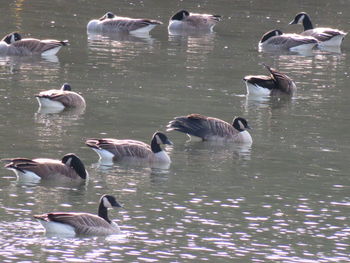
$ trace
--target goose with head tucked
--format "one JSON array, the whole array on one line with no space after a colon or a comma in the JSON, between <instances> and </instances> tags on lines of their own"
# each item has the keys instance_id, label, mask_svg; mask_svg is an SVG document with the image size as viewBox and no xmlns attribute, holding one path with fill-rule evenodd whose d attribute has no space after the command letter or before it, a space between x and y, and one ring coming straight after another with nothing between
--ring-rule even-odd
<instances>
[{"instance_id":1,"label":"goose with head tucked","mask_svg":"<svg viewBox=\"0 0 350 263\"><path fill-rule=\"evenodd\" d=\"M293 21L292 21L288 24L302 24L304 28L304 30L301 34L301 35L306 36L311 36L315 38L320 42L319 45L321 47L339 47L341 44L346 34L346 33L340 30L326 27L318 27L314 28L311 21L310 17L307 13L303 12L301 12L296 15Z\"/></svg>"},{"instance_id":2,"label":"goose with head tucked","mask_svg":"<svg viewBox=\"0 0 350 263\"><path fill-rule=\"evenodd\" d=\"M293 80L285 74L276 70L276 69L270 67L263 63L266 69L270 72L270 76L262 75L251 75L245 76L243 80L245 81L246 86L248 95L259 96L266 96L283 95L283 94L292 96L296 90L296 86Z\"/></svg>"},{"instance_id":3,"label":"goose with head tucked","mask_svg":"<svg viewBox=\"0 0 350 263\"><path fill-rule=\"evenodd\" d=\"M159 132L154 133L151 140L151 144L149 145L143 142L135 140L123 139L113 139L109 138L95 139L89 139L85 141L86 145L92 148L99 156L101 162L106 163L111 163L114 161L128 160L130 161L135 160L145 161L149 163L170 163L171 161L168 155L161 147L162 144L172 145L172 143L164 133L157 131Z\"/></svg>"},{"instance_id":4,"label":"goose with head tucked","mask_svg":"<svg viewBox=\"0 0 350 263\"><path fill-rule=\"evenodd\" d=\"M54 89L43 91L36 95L35 96L37 99L41 108L54 108L58 109L71 108L77 107L75 108L82 108L86 107L86 103L83 97L77 93L72 91L71 86L70 84L66 83L62 85L61 89L57 90L58 89Z\"/></svg>"},{"instance_id":5,"label":"goose with head tucked","mask_svg":"<svg viewBox=\"0 0 350 263\"><path fill-rule=\"evenodd\" d=\"M259 42L259 50L264 51L275 51L282 50L299 51L310 50L318 44L318 40L313 37L309 36L304 36L296 34L283 34L281 30L271 30L264 34Z\"/></svg>"},{"instance_id":6,"label":"goose with head tucked","mask_svg":"<svg viewBox=\"0 0 350 263\"><path fill-rule=\"evenodd\" d=\"M122 206L116 201L115 196L107 195L103 195L100 200L99 204L98 213L97 215L81 212L52 212L40 215L34 215L34 218L38 220L42 225L45 229L47 234L62 235L70 236L89 235L105 235L118 234L120 233L120 229L118 225L110 220L108 216L108 208L118 208Z\"/></svg>"},{"instance_id":7,"label":"goose with head tucked","mask_svg":"<svg viewBox=\"0 0 350 263\"><path fill-rule=\"evenodd\" d=\"M147 34L155 27L162 24L162 22L157 20L147 19L143 19L124 17L117 16L111 12L108 12L100 18L91 20L87 25L87 31L94 33L124 33L143 34Z\"/></svg>"},{"instance_id":8,"label":"goose with head tucked","mask_svg":"<svg viewBox=\"0 0 350 263\"><path fill-rule=\"evenodd\" d=\"M47 180L79 181L87 179L88 174L83 163L77 155L71 153L64 156L61 161L53 159L39 158L33 159L23 158L3 159L3 161L7 163L5 166L6 169L13 170L19 179L25 180L29 180L38 181L42 179Z\"/></svg>"},{"instance_id":9,"label":"goose with head tucked","mask_svg":"<svg viewBox=\"0 0 350 263\"><path fill-rule=\"evenodd\" d=\"M42 40L33 38L22 38L20 34L16 32L14 32L5 36L0 43L0 55L19 56L37 55L48 56L56 55L57 52L64 46L69 45L67 40L62 41L50 39L46 39Z\"/></svg>"},{"instance_id":10,"label":"goose with head tucked","mask_svg":"<svg viewBox=\"0 0 350 263\"><path fill-rule=\"evenodd\" d=\"M180 10L170 18L168 28L169 31L213 31L214 26L221 20L221 15L201 14L195 13L191 13L185 10Z\"/></svg>"},{"instance_id":11,"label":"goose with head tucked","mask_svg":"<svg viewBox=\"0 0 350 263\"><path fill-rule=\"evenodd\" d=\"M223 140L232 141L237 143L250 144L252 143L252 138L247 129L250 129L248 123L244 118L240 117L235 118L231 124L218 118L210 117L198 114L189 114L191 115L175 117L167 126L167 131L175 130L183 133L201 138L204 141L218 141Z\"/></svg>"}]
</instances>

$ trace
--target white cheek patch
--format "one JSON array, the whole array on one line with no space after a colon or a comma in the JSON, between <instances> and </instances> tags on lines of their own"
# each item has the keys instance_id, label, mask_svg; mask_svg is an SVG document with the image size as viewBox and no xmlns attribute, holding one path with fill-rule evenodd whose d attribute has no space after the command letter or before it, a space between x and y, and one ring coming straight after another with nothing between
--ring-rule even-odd
<instances>
[{"instance_id":1,"label":"white cheek patch","mask_svg":"<svg viewBox=\"0 0 350 263\"><path fill-rule=\"evenodd\" d=\"M298 23L301 24L302 24L303 21L305 17L305 15L303 15L299 18Z\"/></svg>"},{"instance_id":2,"label":"white cheek patch","mask_svg":"<svg viewBox=\"0 0 350 263\"><path fill-rule=\"evenodd\" d=\"M162 141L158 135L155 136L157 143L158 144L162 144Z\"/></svg>"},{"instance_id":3,"label":"white cheek patch","mask_svg":"<svg viewBox=\"0 0 350 263\"><path fill-rule=\"evenodd\" d=\"M107 197L104 197L103 199L103 203L104 207L108 208L112 208L112 206Z\"/></svg>"},{"instance_id":4,"label":"white cheek patch","mask_svg":"<svg viewBox=\"0 0 350 263\"><path fill-rule=\"evenodd\" d=\"M241 130L245 130L245 127L243 123L239 120L238 123Z\"/></svg>"},{"instance_id":5,"label":"white cheek patch","mask_svg":"<svg viewBox=\"0 0 350 263\"><path fill-rule=\"evenodd\" d=\"M71 166L72 158L69 158L65 164L68 166Z\"/></svg>"}]
</instances>

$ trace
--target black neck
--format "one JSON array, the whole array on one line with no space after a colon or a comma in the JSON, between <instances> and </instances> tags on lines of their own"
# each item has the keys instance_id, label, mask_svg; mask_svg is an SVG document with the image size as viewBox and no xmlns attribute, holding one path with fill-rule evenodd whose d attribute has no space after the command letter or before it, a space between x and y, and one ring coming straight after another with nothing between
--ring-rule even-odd
<instances>
[{"instance_id":1,"label":"black neck","mask_svg":"<svg viewBox=\"0 0 350 263\"><path fill-rule=\"evenodd\" d=\"M303 20L304 31L311 29L312 29L314 28L310 19L308 15L305 15L304 19Z\"/></svg>"},{"instance_id":2,"label":"black neck","mask_svg":"<svg viewBox=\"0 0 350 263\"><path fill-rule=\"evenodd\" d=\"M157 153L163 150L161 148L160 146L157 142L157 140L154 136L151 142L151 149L153 153Z\"/></svg>"},{"instance_id":3,"label":"black neck","mask_svg":"<svg viewBox=\"0 0 350 263\"><path fill-rule=\"evenodd\" d=\"M103 205L103 201L101 201L98 209L98 216L102 218L108 222L108 223L112 223L111 222L108 217L108 212L107 208Z\"/></svg>"}]
</instances>

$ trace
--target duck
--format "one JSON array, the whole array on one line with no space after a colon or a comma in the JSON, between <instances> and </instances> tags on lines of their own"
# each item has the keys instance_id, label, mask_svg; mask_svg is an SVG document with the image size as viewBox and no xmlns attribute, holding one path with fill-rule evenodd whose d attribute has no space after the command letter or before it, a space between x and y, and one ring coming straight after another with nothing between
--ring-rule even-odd
<instances>
[{"instance_id":1,"label":"duck","mask_svg":"<svg viewBox=\"0 0 350 263\"><path fill-rule=\"evenodd\" d=\"M198 137L202 139L202 141L218 141L223 140L232 141L237 143L250 144L252 143L252 138L249 132L246 130L251 128L245 118L240 117L236 117L231 124L223 120L216 118L194 113L186 116L180 116L176 117L168 123L167 127L167 131L171 131L175 130L186 134Z\"/></svg>"},{"instance_id":2,"label":"duck","mask_svg":"<svg viewBox=\"0 0 350 263\"><path fill-rule=\"evenodd\" d=\"M39 215L34 215L33 217L38 220L45 229L46 233L49 234L70 236L89 235L104 235L119 234L121 231L119 226L115 223L110 220L108 216L108 208L118 208L122 207L116 200L114 196L105 194L101 197L99 202L98 213L97 215L89 213L79 212L52 212Z\"/></svg>"},{"instance_id":3,"label":"duck","mask_svg":"<svg viewBox=\"0 0 350 263\"><path fill-rule=\"evenodd\" d=\"M259 96L259 95L266 96L282 95L284 94L289 95L293 95L296 90L296 85L292 79L285 74L276 70L276 69L270 67L263 62L264 67L270 72L270 76L262 75L249 75L244 77L243 79L246 85L248 95Z\"/></svg>"},{"instance_id":4,"label":"duck","mask_svg":"<svg viewBox=\"0 0 350 263\"><path fill-rule=\"evenodd\" d=\"M18 32L14 32L7 35L1 40L0 45L0 55L19 56L39 55L44 56L52 56L57 54L61 47L66 46L69 44L68 40L61 41L57 40L47 39L41 40L33 38L23 38Z\"/></svg>"},{"instance_id":5,"label":"duck","mask_svg":"<svg viewBox=\"0 0 350 263\"><path fill-rule=\"evenodd\" d=\"M138 160L145 161L151 163L171 163L171 160L169 156L160 146L162 144L171 145L173 144L164 133L158 131L153 134L150 145L140 141L127 139L116 139L110 138L94 139L87 139L85 143L88 147L92 148L99 156L102 163L113 163L113 161L130 160Z\"/></svg>"},{"instance_id":6,"label":"duck","mask_svg":"<svg viewBox=\"0 0 350 263\"><path fill-rule=\"evenodd\" d=\"M299 12L295 17L289 24L289 25L294 24L302 24L304 28L304 31L300 34L304 36L311 36L315 38L319 41L320 41L319 46L321 47L325 47L329 46L332 47L336 46L339 47L347 33L344 32L340 30L326 27L320 27L314 28L312 24L310 16L307 13L303 12Z\"/></svg>"},{"instance_id":7,"label":"duck","mask_svg":"<svg viewBox=\"0 0 350 263\"><path fill-rule=\"evenodd\" d=\"M3 159L3 161L7 163L4 167L9 170L13 170L19 179L25 180L38 181L42 179L47 180L55 180L78 181L82 181L87 179L88 174L83 163L78 156L73 153L65 154L60 162L60 160L42 158L31 159L25 158L21 158Z\"/></svg>"},{"instance_id":8,"label":"duck","mask_svg":"<svg viewBox=\"0 0 350 263\"><path fill-rule=\"evenodd\" d=\"M38 101L40 108L53 108L57 109L72 108L76 107L77 108L85 108L86 104L85 100L82 96L77 93L72 91L71 85L68 83L64 83L61 87L61 89L54 89L43 91L35 95Z\"/></svg>"},{"instance_id":9,"label":"duck","mask_svg":"<svg viewBox=\"0 0 350 263\"><path fill-rule=\"evenodd\" d=\"M259 42L259 50L266 50L268 51L279 50L300 51L313 49L319 42L317 39L311 36L304 36L296 34L283 34L281 30L275 29L268 32L264 34Z\"/></svg>"},{"instance_id":10,"label":"duck","mask_svg":"<svg viewBox=\"0 0 350 263\"><path fill-rule=\"evenodd\" d=\"M221 15L201 14L195 13L191 13L185 10L180 10L170 18L168 28L169 31L173 30L176 31L208 31L212 32L215 25L221 20Z\"/></svg>"},{"instance_id":11,"label":"duck","mask_svg":"<svg viewBox=\"0 0 350 263\"><path fill-rule=\"evenodd\" d=\"M124 17L116 16L113 12L108 12L99 19L94 19L88 22L87 27L87 32L102 33L123 33L148 34L155 26L163 24L161 21L148 19L144 19Z\"/></svg>"}]
</instances>

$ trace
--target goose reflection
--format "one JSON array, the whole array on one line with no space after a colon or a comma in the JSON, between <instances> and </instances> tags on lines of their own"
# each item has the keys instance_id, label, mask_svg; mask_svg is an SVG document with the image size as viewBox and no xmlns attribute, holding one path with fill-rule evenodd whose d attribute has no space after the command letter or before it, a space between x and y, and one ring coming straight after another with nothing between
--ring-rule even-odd
<instances>
[{"instance_id":1,"label":"goose reflection","mask_svg":"<svg viewBox=\"0 0 350 263\"><path fill-rule=\"evenodd\" d=\"M54 55L52 56L28 56L24 57L16 56L0 56L0 67L9 68L9 73L16 73L18 72L25 73L27 72L33 74L33 72L39 72L41 77L44 76L49 75L51 76L58 72L60 66L58 57Z\"/></svg>"},{"instance_id":2,"label":"goose reflection","mask_svg":"<svg viewBox=\"0 0 350 263\"><path fill-rule=\"evenodd\" d=\"M150 35L146 34L130 34L126 32L121 32L117 33L112 33L107 34L99 33L88 33L88 44L93 47L94 43L98 44L98 42L107 44L111 41L124 42L138 42L150 44L153 44L154 40Z\"/></svg>"},{"instance_id":3,"label":"goose reflection","mask_svg":"<svg viewBox=\"0 0 350 263\"><path fill-rule=\"evenodd\" d=\"M214 32L210 33L193 33L183 32L180 34L169 34L168 39L170 43L168 50L168 55L173 56L184 56L185 66L188 69L196 69L200 68L204 69L205 67L204 63L207 63L208 59L208 55L214 50L215 38L216 34Z\"/></svg>"},{"instance_id":4,"label":"goose reflection","mask_svg":"<svg viewBox=\"0 0 350 263\"><path fill-rule=\"evenodd\" d=\"M82 117L85 111L85 108L78 108L66 109L56 112L55 109L39 108L38 112L34 114L34 119L35 123L40 125L36 125L36 130L41 138L44 144L47 143L45 138L50 137L55 137L55 143L58 143L57 140L62 140L62 136L66 133L68 128L75 125L79 125L79 121Z\"/></svg>"}]
</instances>

